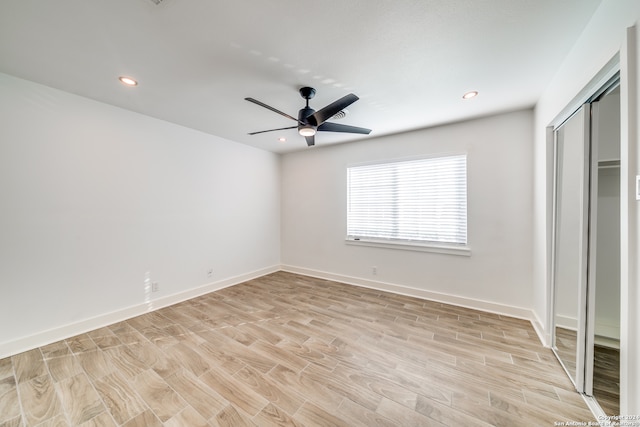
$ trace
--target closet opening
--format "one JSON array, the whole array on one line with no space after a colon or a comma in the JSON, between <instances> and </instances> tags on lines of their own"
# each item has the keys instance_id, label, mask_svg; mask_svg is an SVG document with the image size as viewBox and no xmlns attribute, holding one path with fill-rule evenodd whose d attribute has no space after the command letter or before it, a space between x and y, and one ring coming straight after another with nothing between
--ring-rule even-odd
<instances>
[{"instance_id":1,"label":"closet opening","mask_svg":"<svg viewBox=\"0 0 640 427\"><path fill-rule=\"evenodd\" d=\"M620 268L620 97L619 78L617 74L566 120L554 129L554 185L552 266L553 312L552 349L578 391L594 398L602 412L607 415L620 414Z\"/></svg>"}]
</instances>

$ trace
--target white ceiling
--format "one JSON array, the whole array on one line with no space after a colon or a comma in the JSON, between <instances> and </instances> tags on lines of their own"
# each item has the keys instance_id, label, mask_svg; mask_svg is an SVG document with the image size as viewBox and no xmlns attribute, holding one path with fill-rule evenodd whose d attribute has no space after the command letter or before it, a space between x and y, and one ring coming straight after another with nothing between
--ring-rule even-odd
<instances>
[{"instance_id":1,"label":"white ceiling","mask_svg":"<svg viewBox=\"0 0 640 427\"><path fill-rule=\"evenodd\" d=\"M303 138L294 130L249 136L248 132L296 125L295 122L244 100L250 96L294 116L305 105L297 90L304 85L318 89L310 105L317 110L352 91L361 99L347 108L349 113L340 123L374 129L370 136L320 132L316 137L317 146L396 133L499 112L533 106L599 4L600 0L166 0L157 5L151 0L1 0L0 5L0 71L12 75L232 140L275 152L307 149ZM122 86L116 78L121 75L134 76L140 83L135 89ZM464 102L462 94L477 89L481 96ZM284 143L277 140L281 135L288 139Z\"/></svg>"}]
</instances>

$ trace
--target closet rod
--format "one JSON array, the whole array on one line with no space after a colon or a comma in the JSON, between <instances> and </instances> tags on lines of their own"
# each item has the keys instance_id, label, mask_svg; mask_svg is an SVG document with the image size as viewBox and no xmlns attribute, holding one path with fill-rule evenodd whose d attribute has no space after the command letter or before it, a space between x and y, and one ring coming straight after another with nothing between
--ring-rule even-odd
<instances>
[{"instance_id":1,"label":"closet rod","mask_svg":"<svg viewBox=\"0 0 640 427\"><path fill-rule=\"evenodd\" d=\"M620 167L620 160L603 160L598 162L598 168L613 168Z\"/></svg>"}]
</instances>

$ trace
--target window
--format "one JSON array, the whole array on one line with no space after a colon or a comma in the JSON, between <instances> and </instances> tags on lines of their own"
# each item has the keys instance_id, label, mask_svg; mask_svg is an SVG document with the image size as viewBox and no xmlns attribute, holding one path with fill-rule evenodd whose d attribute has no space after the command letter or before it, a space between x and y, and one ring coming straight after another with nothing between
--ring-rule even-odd
<instances>
[{"instance_id":1,"label":"window","mask_svg":"<svg viewBox=\"0 0 640 427\"><path fill-rule=\"evenodd\" d=\"M453 155L448 156L348 167L347 172L348 186L347 241L361 241L430 246L465 246L467 242L467 185L466 172L467 162L466 155Z\"/></svg>"}]
</instances>

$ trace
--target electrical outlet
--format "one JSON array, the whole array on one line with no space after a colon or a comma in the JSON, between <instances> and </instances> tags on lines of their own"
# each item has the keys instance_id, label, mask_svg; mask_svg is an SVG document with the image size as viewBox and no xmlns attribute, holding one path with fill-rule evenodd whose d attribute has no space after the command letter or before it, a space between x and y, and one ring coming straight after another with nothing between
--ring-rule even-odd
<instances>
[{"instance_id":1,"label":"electrical outlet","mask_svg":"<svg viewBox=\"0 0 640 427\"><path fill-rule=\"evenodd\" d=\"M152 282L151 287L152 292L156 292L159 291L159 286L158 282Z\"/></svg>"},{"instance_id":2,"label":"electrical outlet","mask_svg":"<svg viewBox=\"0 0 640 427\"><path fill-rule=\"evenodd\" d=\"M214 269L213 268L209 268L207 271L207 277L210 278L213 276Z\"/></svg>"},{"instance_id":3,"label":"electrical outlet","mask_svg":"<svg viewBox=\"0 0 640 427\"><path fill-rule=\"evenodd\" d=\"M378 269L377 271L377 266L373 266L372 269L372 273L373 275L377 275Z\"/></svg>"}]
</instances>

